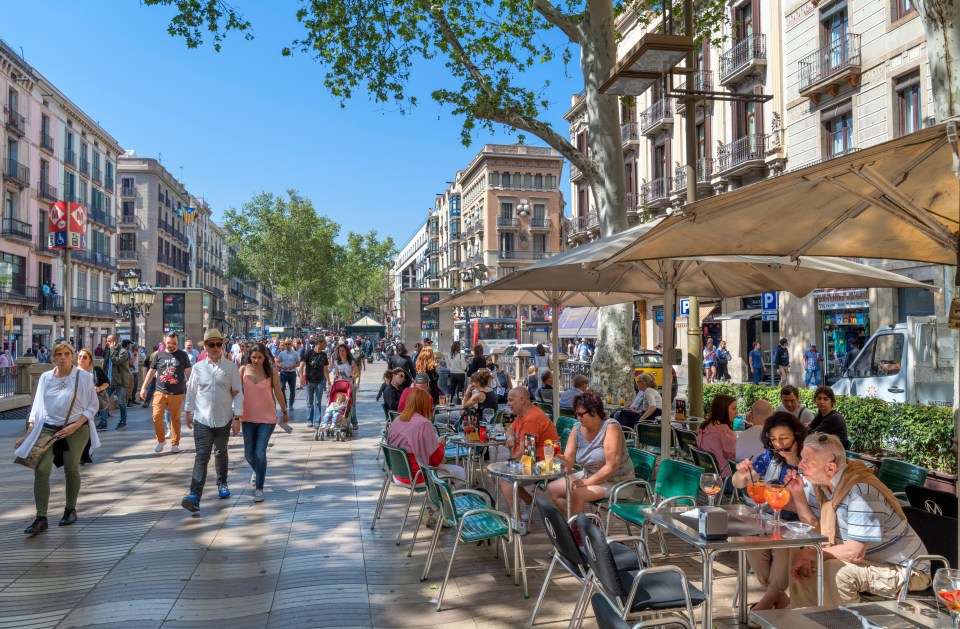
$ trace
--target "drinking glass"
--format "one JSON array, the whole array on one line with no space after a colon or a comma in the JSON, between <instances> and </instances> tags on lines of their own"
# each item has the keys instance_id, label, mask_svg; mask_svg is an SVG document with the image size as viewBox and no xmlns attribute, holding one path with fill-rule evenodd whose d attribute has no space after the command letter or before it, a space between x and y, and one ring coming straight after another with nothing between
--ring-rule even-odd
<instances>
[{"instance_id":1,"label":"drinking glass","mask_svg":"<svg viewBox=\"0 0 960 629\"><path fill-rule=\"evenodd\" d=\"M763 522L762 506L766 503L765 490L765 484L761 481L752 481L747 484L746 488L748 496L756 503L756 518L759 523Z\"/></svg>"},{"instance_id":2,"label":"drinking glass","mask_svg":"<svg viewBox=\"0 0 960 629\"><path fill-rule=\"evenodd\" d=\"M710 507L714 506L716 496L719 494L722 488L722 482L720 474L710 473L701 474L700 483L700 487L708 497Z\"/></svg>"},{"instance_id":3,"label":"drinking glass","mask_svg":"<svg viewBox=\"0 0 960 629\"><path fill-rule=\"evenodd\" d=\"M790 498L790 494L786 487L780 483L776 482L767 482L764 491L764 496L767 502L774 511L774 525L779 527L780 523L781 510L789 503Z\"/></svg>"},{"instance_id":4,"label":"drinking glass","mask_svg":"<svg viewBox=\"0 0 960 629\"><path fill-rule=\"evenodd\" d=\"M543 468L545 472L549 472L553 470L554 452L554 448L553 443L548 442L543 445Z\"/></svg>"},{"instance_id":5,"label":"drinking glass","mask_svg":"<svg viewBox=\"0 0 960 629\"><path fill-rule=\"evenodd\" d=\"M933 581L933 587L936 593L938 599L950 612L954 629L960 628L960 570L944 568L936 570Z\"/></svg>"}]
</instances>

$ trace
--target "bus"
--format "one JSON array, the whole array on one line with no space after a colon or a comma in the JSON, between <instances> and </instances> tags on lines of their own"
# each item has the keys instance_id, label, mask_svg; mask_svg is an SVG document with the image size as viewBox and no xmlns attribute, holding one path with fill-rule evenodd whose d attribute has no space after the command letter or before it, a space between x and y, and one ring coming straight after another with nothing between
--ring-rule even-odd
<instances>
[{"instance_id":1,"label":"bus","mask_svg":"<svg viewBox=\"0 0 960 629\"><path fill-rule=\"evenodd\" d=\"M464 350L469 351L477 344L483 345L485 355L489 355L495 348L504 348L520 343L518 321L514 318L498 318L481 317L455 321L454 325L457 336Z\"/></svg>"}]
</instances>

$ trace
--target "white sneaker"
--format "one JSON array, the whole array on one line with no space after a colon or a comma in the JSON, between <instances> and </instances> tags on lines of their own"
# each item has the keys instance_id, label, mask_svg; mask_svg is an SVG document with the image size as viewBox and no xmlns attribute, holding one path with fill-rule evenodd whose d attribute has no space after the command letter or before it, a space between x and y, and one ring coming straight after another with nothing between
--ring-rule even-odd
<instances>
[{"instance_id":1,"label":"white sneaker","mask_svg":"<svg viewBox=\"0 0 960 629\"><path fill-rule=\"evenodd\" d=\"M264 499L263 490L258 489L254 491L253 502L262 502Z\"/></svg>"},{"instance_id":2,"label":"white sneaker","mask_svg":"<svg viewBox=\"0 0 960 629\"><path fill-rule=\"evenodd\" d=\"M162 451L164 447L164 443L158 443L155 448L155 452L158 453L162 452Z\"/></svg>"},{"instance_id":3,"label":"white sneaker","mask_svg":"<svg viewBox=\"0 0 960 629\"><path fill-rule=\"evenodd\" d=\"M256 472L253 472L251 476L250 481L251 486L255 486L256 482Z\"/></svg>"},{"instance_id":4,"label":"white sneaker","mask_svg":"<svg viewBox=\"0 0 960 629\"><path fill-rule=\"evenodd\" d=\"M165 436L166 439L169 439L171 435L171 431L169 425L168 425L166 429Z\"/></svg>"},{"instance_id":5,"label":"white sneaker","mask_svg":"<svg viewBox=\"0 0 960 629\"><path fill-rule=\"evenodd\" d=\"M173 445L171 448L171 452L174 453L179 453L182 451L181 450L178 445Z\"/></svg>"},{"instance_id":6,"label":"white sneaker","mask_svg":"<svg viewBox=\"0 0 960 629\"><path fill-rule=\"evenodd\" d=\"M523 536L527 535L527 522L521 519L520 521L511 520L511 524L516 534Z\"/></svg>"}]
</instances>

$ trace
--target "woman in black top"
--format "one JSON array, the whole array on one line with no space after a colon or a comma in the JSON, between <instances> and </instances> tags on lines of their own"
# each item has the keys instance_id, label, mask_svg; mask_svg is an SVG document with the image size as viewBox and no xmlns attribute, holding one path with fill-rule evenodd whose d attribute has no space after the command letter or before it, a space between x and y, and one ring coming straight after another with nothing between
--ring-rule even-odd
<instances>
[{"instance_id":1,"label":"woman in black top","mask_svg":"<svg viewBox=\"0 0 960 629\"><path fill-rule=\"evenodd\" d=\"M404 379L403 388L409 387L413 382L415 375L414 363L409 356L405 347L402 343L398 343L396 349L395 354L390 358L389 365L391 369L402 369L404 373Z\"/></svg>"},{"instance_id":2,"label":"woman in black top","mask_svg":"<svg viewBox=\"0 0 960 629\"><path fill-rule=\"evenodd\" d=\"M482 344L476 344L473 350L473 357L466 370L466 375L469 379L478 369L486 368L486 360L484 356L484 349Z\"/></svg>"},{"instance_id":3,"label":"woman in black top","mask_svg":"<svg viewBox=\"0 0 960 629\"><path fill-rule=\"evenodd\" d=\"M835 435L839 438L845 449L850 449L850 443L845 418L834 409L836 398L832 388L825 386L821 386L816 389L814 396L814 401L818 409L818 412L809 426L810 433L818 432Z\"/></svg>"}]
</instances>

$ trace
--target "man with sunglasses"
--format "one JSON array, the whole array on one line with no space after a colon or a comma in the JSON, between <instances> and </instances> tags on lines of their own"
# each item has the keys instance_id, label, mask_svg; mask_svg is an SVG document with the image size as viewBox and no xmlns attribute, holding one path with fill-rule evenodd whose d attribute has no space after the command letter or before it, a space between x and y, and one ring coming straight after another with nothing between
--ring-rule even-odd
<instances>
[{"instance_id":1,"label":"man with sunglasses","mask_svg":"<svg viewBox=\"0 0 960 629\"><path fill-rule=\"evenodd\" d=\"M205 483L211 451L214 456L219 498L225 499L231 496L227 481L228 469L228 441L231 429L234 435L238 434L243 410L242 383L238 367L224 355L224 340L219 330L210 327L202 338L207 357L197 363L188 383L184 407L187 426L193 430L196 453L194 466L189 493L182 499L181 506L191 512L197 512Z\"/></svg>"}]
</instances>

